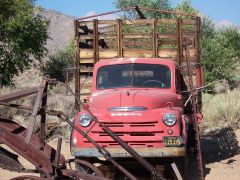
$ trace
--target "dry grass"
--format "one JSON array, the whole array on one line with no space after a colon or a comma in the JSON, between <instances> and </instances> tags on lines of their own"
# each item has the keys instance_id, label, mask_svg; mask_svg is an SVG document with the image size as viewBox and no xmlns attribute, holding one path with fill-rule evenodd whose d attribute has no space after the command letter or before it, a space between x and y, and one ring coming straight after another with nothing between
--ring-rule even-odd
<instances>
[{"instance_id":1,"label":"dry grass","mask_svg":"<svg viewBox=\"0 0 240 180\"><path fill-rule=\"evenodd\" d=\"M210 129L219 128L223 127L230 126L237 128L240 127L240 100L239 102L240 96L240 91L239 89L235 89L226 93L216 94L217 95L204 94L203 99L203 110L204 120L202 125L204 129Z\"/></svg>"},{"instance_id":2,"label":"dry grass","mask_svg":"<svg viewBox=\"0 0 240 180\"><path fill-rule=\"evenodd\" d=\"M70 117L73 117L75 113L74 110L74 100L73 96L66 95L66 88L61 85L54 85L56 86L51 86L49 87L48 96L48 109L51 110L55 110L62 111ZM0 106L0 116L2 116L7 117L12 119L16 122L20 124L25 127L28 125L31 117L31 112L8 107ZM62 123L57 117L52 116L48 116L47 119L47 124L52 126L52 124L58 124L55 128L51 127L51 129L47 128L48 138L52 138L59 135L67 138L69 137L70 129L66 123ZM3 87L0 91L0 95L7 94L9 93L18 91L22 89L26 89L25 84L18 80L14 87ZM25 98L20 99L16 101L12 102L13 103L31 106L34 105L35 99L36 99L36 95L32 95ZM41 79L38 75L37 78L39 80L33 79L32 84L32 85L27 87L39 86ZM39 127L40 123L40 117L37 117L37 122L35 127L36 131ZM69 84L72 86L73 84L74 83ZM23 79L26 80L26 78Z\"/></svg>"}]
</instances>

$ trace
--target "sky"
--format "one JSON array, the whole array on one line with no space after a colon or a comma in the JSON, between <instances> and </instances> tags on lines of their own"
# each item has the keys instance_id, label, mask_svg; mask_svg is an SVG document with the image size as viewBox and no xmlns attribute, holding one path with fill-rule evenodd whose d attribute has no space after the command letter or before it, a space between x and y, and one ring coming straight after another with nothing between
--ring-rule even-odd
<instances>
[{"instance_id":1,"label":"sky","mask_svg":"<svg viewBox=\"0 0 240 180\"><path fill-rule=\"evenodd\" d=\"M62 12L67 15L78 17L89 15L96 13L101 13L111 11L116 9L113 3L115 0L36 0L36 5L40 5L46 9L51 9ZM193 6L197 9L203 14L208 16L212 18L219 26L231 24L240 25L240 0L192 0ZM182 0L171 0L174 5Z\"/></svg>"}]
</instances>

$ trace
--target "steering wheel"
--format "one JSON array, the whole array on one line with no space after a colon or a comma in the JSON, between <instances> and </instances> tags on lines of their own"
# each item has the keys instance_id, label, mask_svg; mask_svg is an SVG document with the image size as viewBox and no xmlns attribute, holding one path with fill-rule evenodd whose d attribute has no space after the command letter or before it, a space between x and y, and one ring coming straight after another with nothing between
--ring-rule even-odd
<instances>
[{"instance_id":1,"label":"steering wheel","mask_svg":"<svg viewBox=\"0 0 240 180\"><path fill-rule=\"evenodd\" d=\"M144 82L144 84L143 82L141 86L143 86L149 83L151 83L160 84L162 88L163 87L166 87L166 84L159 80L148 80Z\"/></svg>"}]
</instances>

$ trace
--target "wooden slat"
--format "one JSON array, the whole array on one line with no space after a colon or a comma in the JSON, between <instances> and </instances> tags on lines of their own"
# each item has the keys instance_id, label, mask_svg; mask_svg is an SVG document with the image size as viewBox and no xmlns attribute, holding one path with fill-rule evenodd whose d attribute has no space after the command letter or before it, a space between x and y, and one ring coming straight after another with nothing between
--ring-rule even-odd
<instances>
[{"instance_id":1,"label":"wooden slat","mask_svg":"<svg viewBox=\"0 0 240 180\"><path fill-rule=\"evenodd\" d=\"M140 39L144 38L148 39L152 38L152 35L150 34L123 34L124 39ZM175 33L159 33L158 36L158 38L163 39L177 39L177 34ZM100 39L115 39L117 38L117 34L115 35L101 35L100 33L99 38ZM79 36L81 40L86 40L93 39L93 35L83 35ZM195 37L195 33L183 33L183 37L195 38L193 37Z\"/></svg>"},{"instance_id":2,"label":"wooden slat","mask_svg":"<svg viewBox=\"0 0 240 180\"><path fill-rule=\"evenodd\" d=\"M142 33L143 34L140 33L136 34L123 34L123 38L126 39L139 39L148 38L152 38L152 34L150 34Z\"/></svg>"},{"instance_id":3,"label":"wooden slat","mask_svg":"<svg viewBox=\"0 0 240 180\"><path fill-rule=\"evenodd\" d=\"M144 25L150 24L148 25L152 24L152 19L136 19L132 20L125 20L124 19L123 24L131 25L142 24L146 24Z\"/></svg>"},{"instance_id":4,"label":"wooden slat","mask_svg":"<svg viewBox=\"0 0 240 180\"><path fill-rule=\"evenodd\" d=\"M177 34L175 33L159 33L158 36L158 38L171 39L177 39Z\"/></svg>"},{"instance_id":5,"label":"wooden slat","mask_svg":"<svg viewBox=\"0 0 240 180\"><path fill-rule=\"evenodd\" d=\"M177 23L176 19L159 19L158 18L157 23L162 24L163 23L172 24L176 24Z\"/></svg>"},{"instance_id":6,"label":"wooden slat","mask_svg":"<svg viewBox=\"0 0 240 180\"><path fill-rule=\"evenodd\" d=\"M194 19L184 19L182 20L183 26L186 25L195 25L196 24L196 20Z\"/></svg>"},{"instance_id":7,"label":"wooden slat","mask_svg":"<svg viewBox=\"0 0 240 180\"><path fill-rule=\"evenodd\" d=\"M99 25L102 24L115 25L117 25L117 20L99 20Z\"/></svg>"},{"instance_id":8,"label":"wooden slat","mask_svg":"<svg viewBox=\"0 0 240 180\"><path fill-rule=\"evenodd\" d=\"M153 51L151 50L133 49L124 49L123 52L123 57L141 57L145 58L149 57L153 57ZM165 58L177 58L178 51L176 50L178 49L168 48L162 48L158 50L158 57ZM100 59L104 59L117 58L118 56L118 51L114 49L101 49L99 52L99 57ZM88 49L81 49L80 53L80 57L82 58L84 58L79 61L82 63L91 63L94 61L91 59L86 60L85 58L93 58L93 51ZM197 53L196 49L190 49L190 58L189 56L190 61L194 61L197 57ZM184 50L183 52L183 56L185 54ZM185 60L184 57L183 60Z\"/></svg>"},{"instance_id":9,"label":"wooden slat","mask_svg":"<svg viewBox=\"0 0 240 180\"><path fill-rule=\"evenodd\" d=\"M116 39L117 37L117 35L106 35L100 34L99 37L99 39ZM79 36L81 40L86 40L93 39L93 35L81 35Z\"/></svg>"},{"instance_id":10,"label":"wooden slat","mask_svg":"<svg viewBox=\"0 0 240 180\"><path fill-rule=\"evenodd\" d=\"M92 20L90 21L83 21L79 22L79 26L92 26L93 21Z\"/></svg>"}]
</instances>

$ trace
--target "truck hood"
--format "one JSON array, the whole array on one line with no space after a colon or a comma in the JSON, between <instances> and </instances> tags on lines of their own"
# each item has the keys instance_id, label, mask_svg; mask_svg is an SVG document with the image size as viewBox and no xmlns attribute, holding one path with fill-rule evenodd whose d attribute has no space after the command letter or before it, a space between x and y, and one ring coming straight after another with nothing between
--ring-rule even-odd
<instances>
[{"instance_id":1,"label":"truck hood","mask_svg":"<svg viewBox=\"0 0 240 180\"><path fill-rule=\"evenodd\" d=\"M99 109L106 109L114 107L145 107L148 109L153 109L166 107L167 103L172 103L174 107L178 106L178 102L179 103L177 94L163 90L150 89L146 89L136 90L128 89L130 90L108 90L100 91L92 93L92 94L90 98L90 108Z\"/></svg>"}]
</instances>

